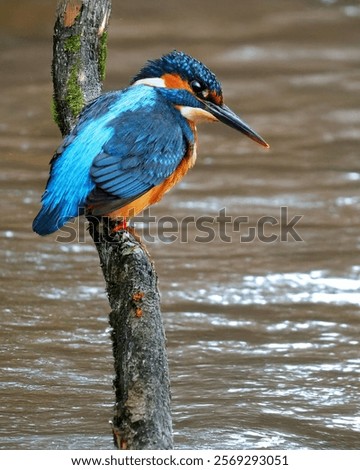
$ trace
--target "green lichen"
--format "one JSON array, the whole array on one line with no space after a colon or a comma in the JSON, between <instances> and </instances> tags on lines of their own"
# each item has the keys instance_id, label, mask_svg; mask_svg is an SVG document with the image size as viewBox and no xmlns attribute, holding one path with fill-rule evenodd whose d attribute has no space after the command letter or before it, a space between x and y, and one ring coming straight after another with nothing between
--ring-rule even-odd
<instances>
[{"instance_id":1,"label":"green lichen","mask_svg":"<svg viewBox=\"0 0 360 470\"><path fill-rule=\"evenodd\" d=\"M102 82L105 78L106 70L107 48L108 33L105 30L99 40L99 50L98 67L100 79Z\"/></svg>"},{"instance_id":2,"label":"green lichen","mask_svg":"<svg viewBox=\"0 0 360 470\"><path fill-rule=\"evenodd\" d=\"M76 53L80 51L81 47L81 36L79 35L75 35L70 37L64 42L64 50L67 52Z\"/></svg>"},{"instance_id":3,"label":"green lichen","mask_svg":"<svg viewBox=\"0 0 360 470\"><path fill-rule=\"evenodd\" d=\"M76 63L71 69L69 77L67 84L67 92L65 98L66 102L69 107L71 111L73 116L76 117L80 113L83 108L85 103L83 94L80 86L78 80L80 69L80 62Z\"/></svg>"}]
</instances>

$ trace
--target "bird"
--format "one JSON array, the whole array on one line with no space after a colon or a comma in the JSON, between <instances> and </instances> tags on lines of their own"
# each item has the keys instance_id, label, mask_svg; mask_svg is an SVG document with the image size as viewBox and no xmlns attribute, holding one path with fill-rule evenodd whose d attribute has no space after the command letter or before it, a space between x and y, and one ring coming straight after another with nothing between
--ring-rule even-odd
<instances>
[{"instance_id":1,"label":"bird","mask_svg":"<svg viewBox=\"0 0 360 470\"><path fill-rule=\"evenodd\" d=\"M197 156L197 124L201 122L212 122L219 121L237 130L267 149L269 144L224 103L222 87L214 73L200 61L183 52L174 50L154 60L149 60L130 82L129 86L121 90L106 92L88 104L80 114L76 126L63 140L50 162L50 174L41 200L42 206L33 223L33 230L38 234L44 236L59 230L70 220L83 214L123 221L126 227L127 221L161 199L174 185L180 181L194 164Z\"/></svg>"}]
</instances>

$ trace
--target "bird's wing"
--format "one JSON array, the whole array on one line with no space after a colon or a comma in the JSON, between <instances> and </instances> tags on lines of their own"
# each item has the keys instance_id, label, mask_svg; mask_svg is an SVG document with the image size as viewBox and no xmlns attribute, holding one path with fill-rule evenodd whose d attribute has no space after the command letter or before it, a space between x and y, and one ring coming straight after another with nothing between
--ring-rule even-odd
<instances>
[{"instance_id":1,"label":"bird's wing","mask_svg":"<svg viewBox=\"0 0 360 470\"><path fill-rule=\"evenodd\" d=\"M190 129L180 115L155 88L143 85L139 85L119 92L110 92L101 96L88 105L81 114L75 128L64 140L51 162L50 176L42 200L42 207L33 224L34 231L43 235L54 232L68 220L84 212L84 207L94 204L97 208L93 215L104 215L116 208L124 206L164 180L176 169L186 151L192 136Z\"/></svg>"},{"instance_id":2,"label":"bird's wing","mask_svg":"<svg viewBox=\"0 0 360 470\"><path fill-rule=\"evenodd\" d=\"M50 175L42 199L42 207L33 224L33 230L42 235L52 233L64 225L66 221L83 213L87 198L95 186L90 176L90 170L93 160L102 150L103 145L111 138L113 130L107 127L107 123L117 114L126 93L121 92L112 92L101 96L88 105L81 114L77 124L71 133L65 137L51 161Z\"/></svg>"},{"instance_id":3,"label":"bird's wing","mask_svg":"<svg viewBox=\"0 0 360 470\"><path fill-rule=\"evenodd\" d=\"M184 122L175 109L160 97L149 105L139 103L137 108L122 112L108 123L114 130L113 134L93 161L91 169L91 175L96 187L88 199L88 203L96 206L98 213L109 208L122 207L162 182L175 171L187 151L189 135L184 126Z\"/></svg>"}]
</instances>

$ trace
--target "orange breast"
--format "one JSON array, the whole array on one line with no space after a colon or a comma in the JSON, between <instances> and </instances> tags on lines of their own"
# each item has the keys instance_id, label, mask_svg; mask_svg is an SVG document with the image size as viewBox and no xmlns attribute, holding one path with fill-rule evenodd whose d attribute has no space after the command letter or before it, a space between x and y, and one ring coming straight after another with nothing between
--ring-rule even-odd
<instances>
[{"instance_id":1,"label":"orange breast","mask_svg":"<svg viewBox=\"0 0 360 470\"><path fill-rule=\"evenodd\" d=\"M135 216L149 206L160 201L166 192L167 192L177 183L182 179L191 167L195 164L196 158L196 142L197 138L195 125L191 124L192 129L195 137L195 144L190 147L188 151L174 172L160 184L154 187L137 199L126 205L106 215L113 219L118 218L130 218Z\"/></svg>"}]
</instances>

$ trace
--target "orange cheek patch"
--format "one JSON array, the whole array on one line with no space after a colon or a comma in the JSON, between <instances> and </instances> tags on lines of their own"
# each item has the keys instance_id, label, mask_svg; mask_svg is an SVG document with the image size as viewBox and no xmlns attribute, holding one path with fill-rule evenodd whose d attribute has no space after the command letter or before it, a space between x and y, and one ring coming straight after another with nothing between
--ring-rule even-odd
<instances>
[{"instance_id":1,"label":"orange cheek patch","mask_svg":"<svg viewBox=\"0 0 360 470\"><path fill-rule=\"evenodd\" d=\"M189 84L178 75L176 74L164 74L161 78L163 79L167 88L184 89L191 91Z\"/></svg>"},{"instance_id":2,"label":"orange cheek patch","mask_svg":"<svg viewBox=\"0 0 360 470\"><path fill-rule=\"evenodd\" d=\"M216 93L212 91L212 92L209 93L210 102L211 101L218 105L222 105L223 104L223 100L222 96L217 95Z\"/></svg>"}]
</instances>

